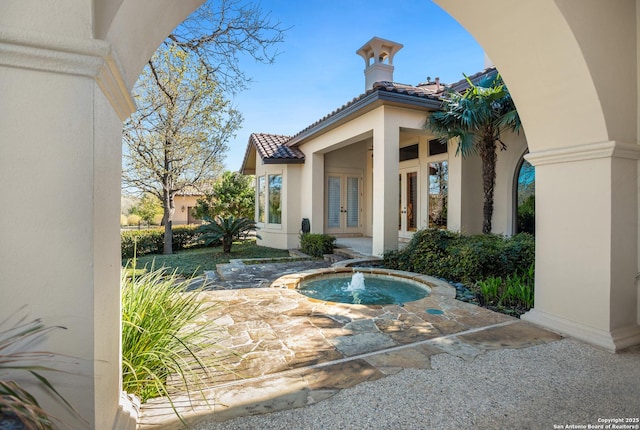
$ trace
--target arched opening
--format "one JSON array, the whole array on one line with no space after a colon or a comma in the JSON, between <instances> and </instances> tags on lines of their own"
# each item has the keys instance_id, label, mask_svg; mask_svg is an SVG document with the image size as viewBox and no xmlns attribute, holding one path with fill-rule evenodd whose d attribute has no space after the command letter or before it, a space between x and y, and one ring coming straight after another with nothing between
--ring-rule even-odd
<instances>
[{"instance_id":1,"label":"arched opening","mask_svg":"<svg viewBox=\"0 0 640 430\"><path fill-rule=\"evenodd\" d=\"M523 154L518 165L514 178L514 233L524 233L535 234L535 167L525 159Z\"/></svg>"}]
</instances>

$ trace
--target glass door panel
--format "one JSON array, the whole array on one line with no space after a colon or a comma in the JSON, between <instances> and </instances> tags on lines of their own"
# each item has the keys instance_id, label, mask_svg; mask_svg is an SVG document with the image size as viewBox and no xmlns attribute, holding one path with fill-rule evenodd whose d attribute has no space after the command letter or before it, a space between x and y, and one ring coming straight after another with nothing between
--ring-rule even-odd
<instances>
[{"instance_id":1,"label":"glass door panel","mask_svg":"<svg viewBox=\"0 0 640 430\"><path fill-rule=\"evenodd\" d=\"M341 176L330 176L328 179L328 188L327 209L328 213L327 220L327 227L331 229L340 228L341 226L341 192Z\"/></svg>"},{"instance_id":2,"label":"glass door panel","mask_svg":"<svg viewBox=\"0 0 640 430\"><path fill-rule=\"evenodd\" d=\"M360 221L361 177L344 174L333 174L327 177L327 196L326 204L327 216L326 223L327 233L335 234L348 233L361 233L361 228Z\"/></svg>"},{"instance_id":3,"label":"glass door panel","mask_svg":"<svg viewBox=\"0 0 640 430\"><path fill-rule=\"evenodd\" d=\"M419 216L419 198L418 167L400 169L399 182L399 237L404 238L410 238L413 232L417 231Z\"/></svg>"},{"instance_id":4,"label":"glass door panel","mask_svg":"<svg viewBox=\"0 0 640 430\"><path fill-rule=\"evenodd\" d=\"M347 212L346 214L347 219L346 224L347 228L355 228L359 227L359 202L360 198L359 183L360 182L358 177L347 177L347 188L346 199L347 197L346 208Z\"/></svg>"},{"instance_id":5,"label":"glass door panel","mask_svg":"<svg viewBox=\"0 0 640 430\"><path fill-rule=\"evenodd\" d=\"M446 228L447 224L448 183L448 161L429 163L429 228Z\"/></svg>"},{"instance_id":6,"label":"glass door panel","mask_svg":"<svg viewBox=\"0 0 640 430\"><path fill-rule=\"evenodd\" d=\"M418 215L417 216L418 204L417 200L418 194L417 186L418 184L418 176L417 172L407 172L406 197L407 202L406 209L406 219L407 231L416 232Z\"/></svg>"}]
</instances>

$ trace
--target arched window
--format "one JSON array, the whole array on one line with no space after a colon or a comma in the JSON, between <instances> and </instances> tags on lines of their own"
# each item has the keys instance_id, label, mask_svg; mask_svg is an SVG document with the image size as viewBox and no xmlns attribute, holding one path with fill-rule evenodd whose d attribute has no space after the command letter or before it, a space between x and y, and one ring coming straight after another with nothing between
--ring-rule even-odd
<instances>
[{"instance_id":1,"label":"arched window","mask_svg":"<svg viewBox=\"0 0 640 430\"><path fill-rule=\"evenodd\" d=\"M524 232L532 234L535 234L535 167L523 158L517 170L515 192L515 199L516 225L515 232L518 233Z\"/></svg>"}]
</instances>

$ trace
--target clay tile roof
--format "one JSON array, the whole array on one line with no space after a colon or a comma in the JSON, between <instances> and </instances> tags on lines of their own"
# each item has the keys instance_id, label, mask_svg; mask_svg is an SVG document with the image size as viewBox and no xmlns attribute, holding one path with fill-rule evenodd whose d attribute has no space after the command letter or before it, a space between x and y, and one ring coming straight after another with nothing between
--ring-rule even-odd
<instances>
[{"instance_id":1,"label":"clay tile roof","mask_svg":"<svg viewBox=\"0 0 640 430\"><path fill-rule=\"evenodd\" d=\"M373 84L373 90L383 90L389 92L393 92L410 95L418 97L429 97L433 96L438 93L436 90L426 86L415 86L393 82L385 81L380 81ZM444 85L440 85L441 89L444 89Z\"/></svg>"},{"instance_id":2,"label":"clay tile roof","mask_svg":"<svg viewBox=\"0 0 640 430\"><path fill-rule=\"evenodd\" d=\"M275 162L296 162L303 163L305 158L304 153L298 148L286 146L286 143L290 140L289 136L260 133L253 133L250 137L250 142L256 149L264 163Z\"/></svg>"},{"instance_id":3,"label":"clay tile roof","mask_svg":"<svg viewBox=\"0 0 640 430\"><path fill-rule=\"evenodd\" d=\"M477 84L483 77L498 73L495 66L492 66L474 74L468 76L469 80L475 84ZM450 90L460 92L469 88L469 85L466 78L450 85Z\"/></svg>"}]
</instances>

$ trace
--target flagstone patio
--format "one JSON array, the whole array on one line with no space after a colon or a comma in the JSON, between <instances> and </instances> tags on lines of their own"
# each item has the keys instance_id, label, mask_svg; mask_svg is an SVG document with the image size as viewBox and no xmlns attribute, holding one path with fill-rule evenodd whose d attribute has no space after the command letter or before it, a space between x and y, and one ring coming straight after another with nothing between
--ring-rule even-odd
<instances>
[{"instance_id":1,"label":"flagstone patio","mask_svg":"<svg viewBox=\"0 0 640 430\"><path fill-rule=\"evenodd\" d=\"M308 298L293 289L263 287L243 281L241 285L253 288L231 288L230 272L246 279L247 271L238 262L234 273L226 269L226 286L220 287L214 282L208 285L211 290L202 293L202 300L219 304L208 315L221 329L221 345L237 353L225 359L224 368L214 369L209 387L203 392L207 400L180 396L175 403L183 416L190 422L196 422L204 418L222 421L241 416L259 414L306 406L327 399L343 389L397 373L404 369L429 369L431 357L436 354L447 354L470 361L487 351L510 348L523 348L559 340L560 336L517 319L456 300L454 289L436 288L426 298L402 305L371 306L330 303ZM141 428L178 429L181 425L166 399L155 399L142 406ZM262 278L260 285L269 280L268 273L277 273L278 265L265 263L263 270L250 268ZM279 271L290 272L288 265L301 263L280 263ZM427 309L443 311L430 313Z\"/></svg>"}]
</instances>

